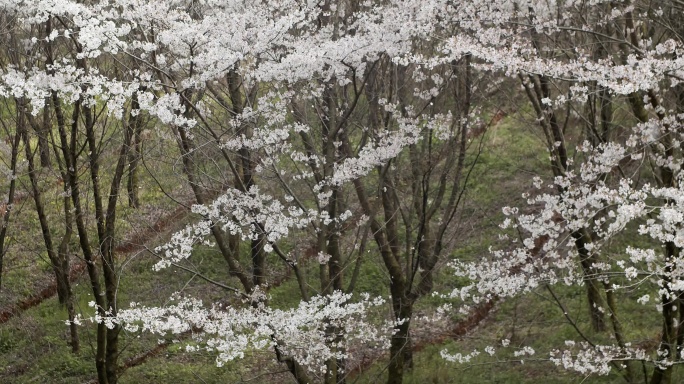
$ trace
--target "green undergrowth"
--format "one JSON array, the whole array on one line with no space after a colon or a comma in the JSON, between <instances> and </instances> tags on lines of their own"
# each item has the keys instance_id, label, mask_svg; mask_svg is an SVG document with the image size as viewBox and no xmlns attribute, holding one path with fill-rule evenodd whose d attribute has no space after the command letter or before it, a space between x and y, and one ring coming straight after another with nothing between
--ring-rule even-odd
<instances>
[{"instance_id":1,"label":"green undergrowth","mask_svg":"<svg viewBox=\"0 0 684 384\"><path fill-rule=\"evenodd\" d=\"M85 319L79 330L81 349L79 354L72 354L68 344L69 330L65 323L67 319L66 310L58 304L55 296L35 307L27 310L0 327L0 382L25 383L81 383L93 380L96 376L94 361L95 339L95 325ZM126 256L126 260L121 260L122 270L118 296L120 308L125 308L132 302L153 306L164 305L172 293L179 292L191 296L204 298L208 302L218 301L222 298L230 298L232 294L205 284L188 272L172 267L155 273L152 268L157 259L144 252ZM132 369L122 374L121 383L169 382L173 381L188 382L194 371L224 379L228 377L226 369L212 371L206 367L215 367L214 356L198 355L191 360L178 359L167 361L163 358L153 357L143 365L151 367L151 371ZM171 341L174 337L136 334L128 334L124 331L120 338L121 364L129 359L155 348L160 340ZM85 272L73 286L77 312L85 318L91 317L95 310L88 305L94 299ZM209 273L224 268L225 263L216 253L209 250L199 250L193 264L200 272ZM162 355L181 355L180 344L168 348Z\"/></svg>"},{"instance_id":2,"label":"green undergrowth","mask_svg":"<svg viewBox=\"0 0 684 384\"><path fill-rule=\"evenodd\" d=\"M584 287L568 287L561 283L549 288L543 286L526 295L500 300L486 319L464 336L453 339L448 335L435 343L421 348L414 353L414 367L406 372L404 383L585 383L625 383L623 372L614 369L606 376L569 371L557 366L549 360L549 351L567 349L566 340L582 341L584 336L599 344L612 345L616 343L612 332L610 318L606 317L607 331L596 332L590 328L589 308ZM451 256L454 260L473 261L487 256L489 248L506 249L506 242L494 240L501 231L497 226L503 219L500 208L507 205L524 207L525 203L520 194L529 191L532 177L539 176L547 182L551 179L548 163L548 155L541 140L530 131L521 130L519 126L504 120L498 127L487 134L485 151L479 155L478 163L473 169L464 211L477 218L467 237L457 245ZM643 306L635 300L648 292L654 292L654 287L648 281L632 286L622 277L616 276L610 283L619 284L617 317L624 329L624 338L634 347L641 348L652 354L659 341L662 319L653 301ZM653 245L645 239L624 236L616 238L603 249L603 257L617 260L625 258L624 249L628 246L649 248ZM357 383L373 383L386 381L387 361L385 357L349 381ZM445 292L464 285L467 281L455 278L446 267L437 274L438 287ZM454 363L443 359L441 352L466 355L476 350L481 353L466 363ZM653 366L634 363L632 367L637 382L646 382L644 371L650 379ZM429 308L444 302L440 297L427 297L419 302L418 308ZM533 356L516 357L513 352L525 346L532 347L536 352ZM675 368L672 382L684 382L684 369ZM495 347L496 352L493 357L484 351L487 346ZM464 320L463 315L453 314L452 321ZM510 340L509 348L502 347L503 339ZM414 328L414 335L424 330ZM565 315L566 310L574 326Z\"/></svg>"},{"instance_id":3,"label":"green undergrowth","mask_svg":"<svg viewBox=\"0 0 684 384\"><path fill-rule=\"evenodd\" d=\"M578 343L583 339L570 324L551 294L544 287L526 295L501 301L484 321L476 328L463 337L454 340L449 338L442 342L428 346L414 353L414 368L407 372L405 383L529 383L536 382L564 384L585 382L598 383L625 383L623 375L614 368L607 376L591 375L562 369L549 360L549 351L567 349L566 340L573 340ZM632 300L626 300L620 304L618 313L629 314L629 321L625 326L627 339L641 342L641 348L649 343L653 345L658 340L659 324L652 308L646 308ZM609 345L614 343L610 330L597 333L590 329L585 292L577 287L555 286L553 290L583 334L596 342ZM380 360L352 381L358 383L373 383L383 381L386 374L386 361ZM476 350L481 353L465 363L450 362L442 358L441 352L469 354ZM515 357L513 352L525 346L533 348L535 352L532 356ZM638 382L644 382L642 365L638 362L634 367ZM673 382L683 382L684 370L675 368ZM492 357L484 349L488 346L494 347L496 351ZM510 345L505 348L501 344L503 339L510 340ZM650 378L652 366L645 366Z\"/></svg>"},{"instance_id":4,"label":"green undergrowth","mask_svg":"<svg viewBox=\"0 0 684 384\"><path fill-rule=\"evenodd\" d=\"M541 287L526 295L500 301L485 320L463 337L451 339L445 335L428 343L414 353L414 368L406 373L406 383L576 383L580 382L613 383L623 380L614 370L609 376L584 376L559 369L548 360L548 351L565 348L565 340L581 340L549 291ZM505 119L485 134L481 153L477 154L478 138L473 138L466 161L472 165L462 208L454 220L453 232L449 233L450 249L435 275L434 292L447 293L468 283L456 277L446 263L456 260L471 261L487 257L490 248L501 249L508 245L496 239L502 219L501 207L508 205L524 206L521 193L530 191L531 178L538 175L549 181L548 153L534 130L521 128L519 123ZM0 327L0 382L23 383L84 383L96 378L94 363L95 326L87 321L80 327L81 353L74 355L69 352L65 310L52 298L12 319ZM273 374L286 368L274 362L274 353L250 351L245 358L217 368L214 354L206 352L187 353L183 347L192 339L180 338L143 363L122 373L120 383L277 383L291 380L287 373ZM121 277L118 301L123 309L131 302L152 306L164 305L173 292L200 298L207 304L218 302L228 304L236 302L235 295L203 281L200 277L174 266L155 273L152 268L157 260L145 251L121 256ZM622 319L627 339L645 345L657 340L660 322L652 304L644 306L634 301L644 293L645 286L622 291L619 312L627 315ZM300 287L281 261L271 254L268 263L272 286L268 290L271 306L281 309L296 307L301 300ZM582 333L607 344L614 343L609 332L595 334L589 327L586 294L582 288L559 285L551 288ZM362 256L361 269L353 292L388 297L389 276L369 239L368 252ZM217 250L210 247L198 247L186 266L213 280L239 288L239 282L229 275L225 262ZM160 341L174 341L175 337L124 333L121 339L121 363L155 348ZM386 381L387 359L385 355L363 372L348 378L347 383L377 383ZM90 287L85 273L74 286L78 312L87 317L92 315ZM314 256L297 264L306 277L309 295L320 293L319 264ZM26 283L33 269L16 267L9 275L8 285L17 292L30 293L34 285ZM160 205L167 197L154 188L155 180L142 178L141 200ZM415 306L416 313L429 313L438 305L458 302L427 294ZM477 350L482 353L466 364L451 363L440 357L441 350L465 354ZM146 246L150 249L167 239L171 231L180 228L192 218L174 221L170 227L150 239ZM514 357L512 352L523 346L531 346L535 351L534 356ZM625 243L640 245L636 240L626 239L608 250L618 258ZM241 246L241 264L250 265L248 245ZM49 265L43 256L37 266L49 277ZM354 266L353 260L346 268L344 282L348 285ZM119 233L138 228L139 223L121 224ZM174 177L161 179L166 189L173 190ZM135 210L124 207L120 216L134 218ZM494 346L498 352L490 357L483 351L486 346ZM465 318L454 310L450 320L457 322ZM299 244L282 243L285 254ZM26 226L36 228L35 220L26 215ZM502 339L511 340L508 349L501 346ZM416 335L424 330L414 328Z\"/></svg>"}]
</instances>

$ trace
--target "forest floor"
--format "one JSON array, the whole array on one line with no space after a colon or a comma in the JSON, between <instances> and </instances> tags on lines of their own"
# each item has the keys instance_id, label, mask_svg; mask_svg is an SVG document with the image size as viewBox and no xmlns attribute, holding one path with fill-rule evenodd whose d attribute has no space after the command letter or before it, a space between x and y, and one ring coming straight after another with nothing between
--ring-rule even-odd
<instances>
[{"instance_id":1,"label":"forest floor","mask_svg":"<svg viewBox=\"0 0 684 384\"><path fill-rule=\"evenodd\" d=\"M446 362L440 355L441 350L466 353L490 345L498 346L506 338L514 345L529 345L541 351L563 345L564 340L576 338L558 306L547 291L540 290L518 298L482 304L465 315L453 315L438 323L421 321L420 316L431 317L430 309L444 302L429 296L418 303L412 330L414 341L414 368L407 373L406 383L520 383L538 381L558 383L578 383L578 376L558 369L542 355L524 361L517 359L474 360L463 365ZM69 352L66 312L57 302L49 263L40 255L33 219L25 214L24 232L15 234L16 253L9 258L0 300L0 382L23 383L88 383L94 379L94 330L88 323L80 328L82 351L75 355ZM533 131L513 134L512 130L520 129L515 121L505 121L485 134L484 150L476 164L455 234L457 243L448 258L467 260L482 257L492 246L502 246L494 241L503 206L522 204L521 194L529 190L531 176L547 174L542 141ZM151 271L156 258L148 251L163 242L189 220L187 205L174 205L170 212L162 207L171 204L161 196L154 196L143 208L125 211L129 224L117 249L121 270L119 301L123 307L130 301L161 306L173 292L182 292L213 302L226 299L226 292L205 284L181 269L169 268L159 272ZM268 351L254 351L241 360L217 368L213 355L206 352L185 353L183 341L146 335L122 334L122 383L268 383L291 382L290 376ZM385 381L387 354L358 346L347 383L375 383ZM371 259L364 262L357 290L386 296L388 291L381 263ZM283 269L270 271L276 276L269 292L273 302L289 307L296 296L296 284ZM93 310L86 305L91 299L82 261L74 255L72 275L78 310L87 319ZM194 267L218 279L225 275L226 267L219 254L210 248L200 248L193 256ZM586 301L581 291L561 288L555 293L575 315L577 324L586 324ZM445 266L436 277L436 290L446 294L460 283ZM631 327L639 330L645 347L657 340L658 328L651 325ZM166 189L173 190L176 201L189 201L189 193L169 180ZM591 377L592 382L618 382L622 378L613 374L605 377Z\"/></svg>"}]
</instances>

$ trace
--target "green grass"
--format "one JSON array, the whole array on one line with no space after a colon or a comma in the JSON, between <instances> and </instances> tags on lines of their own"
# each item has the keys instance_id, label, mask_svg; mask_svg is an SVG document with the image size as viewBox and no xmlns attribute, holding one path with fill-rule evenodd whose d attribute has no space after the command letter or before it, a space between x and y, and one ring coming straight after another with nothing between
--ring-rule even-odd
<instances>
[{"instance_id":1,"label":"green grass","mask_svg":"<svg viewBox=\"0 0 684 384\"><path fill-rule=\"evenodd\" d=\"M414 354L415 367L406 374L406 383L572 383L583 382L611 383L622 381L617 372L605 377L585 377L558 368L546 360L548 351L564 347L564 340L579 338L547 291L539 289L530 294L502 301L482 324L463 338L428 345ZM486 134L484 149L472 171L464 204L455 234L456 246L447 259L476 260L487 255L489 247L504 246L496 239L503 205L522 205L521 193L529 189L531 176L538 175L549 178L548 156L541 140L534 133L507 119ZM87 323L81 329L82 352L77 355L70 354L67 343L68 329L64 324L66 313L52 298L0 327L0 382L27 383L35 382L80 383L94 379L94 325ZM206 352L186 353L182 347L191 340L186 339L163 350L160 355L124 372L121 383L229 383L247 379L251 383L284 382L291 379L288 374L272 375L282 369L270 351L250 353L245 359L216 367L214 354ZM234 301L234 295L209 285L184 271L172 267L160 272L151 270L156 259L142 253L121 259L122 271L118 300L123 309L132 301L148 305L162 305L172 292L181 291L185 294L201 298L207 303L218 301ZM633 300L642 295L647 286L621 293L620 311L627 339L644 343L657 339L661 321L651 306L640 306ZM389 277L373 245L362 260L360 277L355 292L387 297ZM588 327L588 314L585 294L581 287L556 286L554 290L584 333L606 344L613 344L609 333L595 334ZM211 278L239 288L238 280L229 276L225 262L214 248L198 247L191 260L192 267ZM7 285L18 295L32 292L35 285L30 279L36 268L49 277L49 267L43 254L31 268L16 268L8 274ZM123 333L121 340L121 362L154 348L160 339L170 340L174 338ZM284 309L296 306L301 298L296 280L292 276L269 290L271 306ZM467 353L475 349L482 351L488 345L496 346L502 354L495 357L480 355L469 364L460 365L445 361L440 355L440 350ZM385 380L387 361L385 356L363 373L348 379L350 383L377 383ZM74 289L78 299L77 308L86 318L92 314L90 288L84 275ZM467 283L454 277L448 268L441 268L435 275L435 291L446 292ZM319 291L319 266L315 257L300 264L312 295ZM150 179L140 178L144 189L140 199L154 205L164 205L166 198ZM527 345L537 350L535 356L526 358L524 364L512 356L513 347L506 350L499 348L502 339L510 339L512 347ZM428 312L438 305L455 301L427 295L418 301L415 312ZM636 239L620 239L609 251L618 259L626 244L649 246ZM281 262L270 256L271 277L287 273ZM240 261L249 269L248 247L244 244ZM161 180L165 189L172 190L175 180L172 175ZM145 244L150 248L169 237L167 232ZM51 204L52 220L60 221L59 204ZM34 232L26 230L16 242L28 242ZM134 217L135 210L123 207L121 217ZM25 226L34 229L38 226L35 219L27 216ZM123 222L118 229L121 234L135 227ZM467 159L470 164L476 160L472 145ZM281 248L287 253L295 244L283 243ZM351 275L351 266L345 272L345 285ZM181 227L185 222L177 222L170 230ZM457 321L463 317L453 313L452 320Z\"/></svg>"},{"instance_id":2,"label":"green grass","mask_svg":"<svg viewBox=\"0 0 684 384\"><path fill-rule=\"evenodd\" d=\"M570 383L587 382L606 383L625 382L618 371L613 369L608 376L584 375L559 368L549 361L548 351L565 348L565 340L582 340L577 332L568 322L559 306L544 287L529 294L500 302L485 321L464 337L427 346L414 354L414 368L405 375L405 383ZM547 153L541 141L529 131L523 130L514 123L503 121L496 129L487 133L485 149L473 170L464 211L476 218L477 226L457 247L451 256L459 260L475 260L487 254L490 246L500 248L503 244L493 239L501 232L497 225L503 218L499 210L504 205L525 206L519 195L529 189L529 181L533 175L539 175L546 180L551 179ZM625 330L625 338L636 345L657 344L662 320L652 305L642 306L634 300L653 288L647 284L620 292L618 315ZM559 285L552 288L583 333L600 344L615 344L610 332L596 333L590 329L585 289ZM358 383L372 383L385 381L387 360L381 359L365 372L352 380ZM624 248L628 245L649 247L649 242L633 238L616 239L606 252L615 258L624 258ZM440 355L441 350L466 354L477 349L483 353L466 364L448 363ZM445 268L436 275L439 287L447 291L466 282L453 278ZM527 357L523 363L513 355L513 347L528 345L536 350L535 356ZM433 308L446 300L428 296L420 301L416 308ZM486 346L495 346L500 352L492 358L483 352ZM511 339L511 348L501 349L501 339ZM637 380L642 380L642 367L638 363L635 368ZM674 382L684 379L684 372L676 371ZM647 367L649 376L653 368Z\"/></svg>"},{"instance_id":3,"label":"green grass","mask_svg":"<svg viewBox=\"0 0 684 384\"><path fill-rule=\"evenodd\" d=\"M562 312L548 293L540 289L534 293L501 302L480 326L462 338L428 346L414 354L414 367L406 376L405 383L531 383L536 382L565 384L582 382L601 383L619 383L625 381L615 369L608 376L584 375L559 368L549 361L548 351L565 348L565 340L581 340L576 331L569 325ZM584 291L576 288L559 286L553 288L584 334L607 345L614 343L609 332L598 334L589 329L588 313ZM629 314L630 320L628 338L635 339L649 335L651 339L657 336L660 323L652 316L654 312L626 299L620 309L620 313ZM356 383L371 383L383 381L386 374L386 361L380 360L359 377L354 377ZM477 350L482 353L468 363L452 363L443 359L440 354L443 349L452 354L459 352L465 354ZM523 346L531 346L536 352L533 357L513 357L513 350ZM492 358L483 351L486 346L494 346L498 351ZM676 369L673 382L680 382L684 377L683 369ZM641 365L636 365L637 382L643 382ZM501 339L510 339L510 348L502 348Z\"/></svg>"},{"instance_id":4,"label":"green grass","mask_svg":"<svg viewBox=\"0 0 684 384\"><path fill-rule=\"evenodd\" d=\"M463 338L428 347L415 354L415 368L407 374L405 383L529 383L533 382L556 383L576 383L580 382L613 383L625 382L620 373L615 369L607 376L587 375L563 370L548 361L548 351L565 348L565 340L583 340L569 323L546 289L538 289L533 293L504 301L498 305L495 312L479 327ZM502 146L506 153L498 151L496 146L481 156L482 162L477 165L468 204L473 212L480 210L485 218L485 210L479 206L504 205L511 196L496 195L502 188L516 190L513 180L516 173L541 174L549 171L542 168L545 153L536 139L529 137L526 141L523 134L522 146ZM635 346L648 349L652 353L659 340L662 320L653 303L644 306L635 302L636 298L655 289L649 281L640 285L618 290L618 316L625 330L625 338ZM596 342L607 345L616 344L611 332L596 333L589 328L588 309L584 288L559 285L552 287L582 332ZM443 349L464 354L476 349L482 351L488 345L498 346L503 338L512 339L511 345L530 345L538 353L523 364L509 352L492 358L483 353L468 364L455 364L444 361L438 352ZM461 245L453 254L454 259L475 260L485 252L498 230L485 227ZM626 246L652 247L653 243L644 238L623 236L617 238L603 250L603 258L623 259ZM383 378L386 361L380 361L368 372L360 377L359 382L375 382ZM504 125L491 140L505 142L509 139L507 130L511 127ZM633 366L638 383L643 381L643 367L639 362ZM684 381L684 370L675 367L673 382ZM487 218L493 223L500 221L501 217L494 213ZM629 286L624 279L616 278L611 282ZM439 274L442 284L448 283L448 276ZM646 365L647 375L652 375L652 366Z\"/></svg>"}]
</instances>

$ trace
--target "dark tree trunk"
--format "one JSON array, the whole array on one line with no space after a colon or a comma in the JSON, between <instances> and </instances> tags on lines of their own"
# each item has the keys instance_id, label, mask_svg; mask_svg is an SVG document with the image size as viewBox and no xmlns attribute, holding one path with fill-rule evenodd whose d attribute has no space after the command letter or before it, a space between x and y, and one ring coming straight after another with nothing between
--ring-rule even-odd
<instances>
[{"instance_id":1,"label":"dark tree trunk","mask_svg":"<svg viewBox=\"0 0 684 384\"><path fill-rule=\"evenodd\" d=\"M81 199L80 186L77 173L77 156L78 150L77 141L80 110L80 101L76 102L73 107L71 133L67 135L65 118L55 91L52 98L56 114L63 160L67 177L65 181L69 188L74 211L74 219L76 224L80 247L84 257L91 287L97 308L98 315L104 318L106 305L105 298L102 291L94 255L91 248L84 210ZM97 340L95 360L99 384L108 384L108 378L106 368L106 347L107 329L104 323L98 323L97 328Z\"/></svg>"},{"instance_id":2,"label":"dark tree trunk","mask_svg":"<svg viewBox=\"0 0 684 384\"><path fill-rule=\"evenodd\" d=\"M64 197L65 225L65 233L57 250L55 248L49 224L37 178L34 154L31 150L27 127L23 124L18 127L25 144L25 154L28 165L28 173L32 189L32 193L41 229L42 236L55 277L59 302L66 306L70 323L70 344L74 353L78 353L80 346L77 327L74 322L76 314L74 309L73 296L69 279L69 273L70 267L69 263L68 246L72 232L72 224L71 211L68 197ZM31 120L24 103L17 99L17 106L27 119ZM66 184L63 188L68 191Z\"/></svg>"},{"instance_id":3,"label":"dark tree trunk","mask_svg":"<svg viewBox=\"0 0 684 384\"><path fill-rule=\"evenodd\" d=\"M409 299L399 296L398 298L393 295L392 302L395 315L395 319L400 320L401 319L405 320L397 327L397 332L391 337L390 354L390 361L388 367L388 384L401 384L403 381L404 373L412 363L412 354L407 352L411 349L410 332L410 321L412 317L412 304Z\"/></svg>"},{"instance_id":4,"label":"dark tree trunk","mask_svg":"<svg viewBox=\"0 0 684 384\"><path fill-rule=\"evenodd\" d=\"M10 170L12 173L7 198L7 203L3 205L1 210L0 208L0 216L2 214L0 232L0 288L2 285L2 277L4 265L4 260L7 249L6 241L9 224L14 206L13 206L16 188L16 179L17 161L20 141L21 137L20 135L22 128L25 124L25 119L21 110L17 110L17 127L15 127L14 137L11 141L11 149ZM9 135L10 131L5 125L5 130Z\"/></svg>"},{"instance_id":5,"label":"dark tree trunk","mask_svg":"<svg viewBox=\"0 0 684 384\"><path fill-rule=\"evenodd\" d=\"M128 153L128 166L127 189L129 206L137 209L140 205L139 191L140 187L139 180L139 173L138 166L142 156L142 145L141 141L142 125L143 127L142 120L140 113L135 116L131 116L128 121L128 125L133 127L133 135L130 146L130 150ZM135 96L134 95L131 107L132 110L138 109L139 105Z\"/></svg>"},{"instance_id":6,"label":"dark tree trunk","mask_svg":"<svg viewBox=\"0 0 684 384\"><path fill-rule=\"evenodd\" d=\"M43 117L42 126L38 129L36 129L38 140L38 147L41 167L51 167L50 154L50 149L48 139L52 127L51 123L50 114L50 110L47 106L49 103L49 97L46 101L46 106L43 111Z\"/></svg>"},{"instance_id":7,"label":"dark tree trunk","mask_svg":"<svg viewBox=\"0 0 684 384\"><path fill-rule=\"evenodd\" d=\"M584 275L584 281L586 286L589 309L592 328L598 332L606 330L606 325L603 311L606 309L601 293L602 288L599 280L598 273L593 266L597 261L595 255L586 248L586 244L592 241L589 234L586 230L580 230L572 233L576 248L580 257L580 263L582 267Z\"/></svg>"}]
</instances>

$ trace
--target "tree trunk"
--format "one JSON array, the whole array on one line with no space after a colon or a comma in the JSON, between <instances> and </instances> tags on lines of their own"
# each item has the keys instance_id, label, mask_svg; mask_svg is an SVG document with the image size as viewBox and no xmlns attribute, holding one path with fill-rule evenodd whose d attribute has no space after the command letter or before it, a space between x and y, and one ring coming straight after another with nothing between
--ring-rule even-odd
<instances>
[{"instance_id":1,"label":"tree trunk","mask_svg":"<svg viewBox=\"0 0 684 384\"><path fill-rule=\"evenodd\" d=\"M129 207L138 208L140 204L139 193L140 186L139 183L139 175L138 164L142 156L141 152L142 148L141 140L142 122L140 114L129 117L128 125L132 125L133 135L130 146L131 148L128 154L128 168L127 187ZM137 101L137 98L134 93L131 108L133 110L138 109L139 105Z\"/></svg>"},{"instance_id":2,"label":"tree trunk","mask_svg":"<svg viewBox=\"0 0 684 384\"><path fill-rule=\"evenodd\" d=\"M619 320L617 313L617 302L612 288L608 282L604 281L604 287L606 294L606 302L610 311L609 317L613 327L613 334L617 343L624 352L627 348L624 338L624 331L621 323ZM635 370L634 365L637 362L631 361L625 361L625 374L624 376L626 381L631 384L636 382Z\"/></svg>"},{"instance_id":3,"label":"tree trunk","mask_svg":"<svg viewBox=\"0 0 684 384\"><path fill-rule=\"evenodd\" d=\"M604 331L606 327L604 316L604 311L608 308L605 308L604 301L601 295L601 289L599 280L594 265L596 261L595 255L584 246L592 241L589 234L586 230L580 230L572 233L576 248L580 257L580 261L583 271L587 294L590 316L592 327L596 332Z\"/></svg>"},{"instance_id":4,"label":"tree trunk","mask_svg":"<svg viewBox=\"0 0 684 384\"><path fill-rule=\"evenodd\" d=\"M182 127L177 130L179 148L181 152L184 172L198 204L205 204L205 199L204 192L199 184L197 175L195 171L195 166L193 156L193 144ZM232 249L220 228L212 225L211 230L212 234L221 253L228 265L230 274L236 276L240 281L246 293L252 292L254 285L253 279L245 273L232 251Z\"/></svg>"},{"instance_id":5,"label":"tree trunk","mask_svg":"<svg viewBox=\"0 0 684 384\"><path fill-rule=\"evenodd\" d=\"M677 357L677 333L676 314L678 301L676 297L677 292L671 291L669 285L673 282L670 275L673 271L671 266L675 264L674 259L679 258L679 251L673 242L667 242L665 247L666 251L666 265L663 280L664 287L666 292L661 296L662 308L662 315L663 321L661 341L658 349L660 357L658 361L665 360L671 362ZM673 365L660 366L656 365L651 380L651 384L668 384L672 382Z\"/></svg>"},{"instance_id":6,"label":"tree trunk","mask_svg":"<svg viewBox=\"0 0 684 384\"><path fill-rule=\"evenodd\" d=\"M563 132L559 124L554 111L551 107L540 102L545 98L551 97L547 78L535 75L530 75L527 81L522 75L520 78L528 98L534 108L537 118L546 138L548 148L551 154L551 166L555 177L564 176L568 168L567 155ZM601 331L605 329L605 321L603 313L600 309L603 303L597 281L591 277L592 271L592 265L596 260L583 245L592 240L582 237L588 232L584 229L572 233L580 258L580 263L583 270L592 327L596 331ZM558 193L564 193L563 187L558 187Z\"/></svg>"},{"instance_id":7,"label":"tree trunk","mask_svg":"<svg viewBox=\"0 0 684 384\"><path fill-rule=\"evenodd\" d=\"M0 216L2 214L0 232L0 288L2 285L2 276L4 263L4 259L7 249L6 242L9 223L13 209L14 198L16 189L16 177L17 162L19 147L21 126L25 125L25 120L22 111L17 111L17 126L15 129L14 139L12 141L10 165L10 169L12 173L7 198L7 202L1 210L0 208ZM10 133L9 129L6 129L7 133Z\"/></svg>"},{"instance_id":8,"label":"tree trunk","mask_svg":"<svg viewBox=\"0 0 684 384\"><path fill-rule=\"evenodd\" d=\"M40 159L40 163L41 167L51 167L50 156L50 149L48 139L52 127L51 123L50 114L50 110L47 106L49 103L49 97L46 101L46 106L43 111L43 119L42 126L38 129L36 131L38 139L38 147Z\"/></svg>"},{"instance_id":9,"label":"tree trunk","mask_svg":"<svg viewBox=\"0 0 684 384\"><path fill-rule=\"evenodd\" d=\"M102 292L94 255L91 247L81 200L80 189L77 173L77 158L78 148L77 144L79 113L80 115L80 101L76 102L73 107L72 123L70 136L67 136L65 119L55 91L52 97L56 115L61 147L67 178L64 182L69 185L70 195L74 210L74 215L80 246L85 260L90 283L98 315L104 318L106 305L105 299ZM97 324L96 366L99 384L108 384L108 378L106 368L106 355L107 329L104 323Z\"/></svg>"},{"instance_id":10,"label":"tree trunk","mask_svg":"<svg viewBox=\"0 0 684 384\"><path fill-rule=\"evenodd\" d=\"M406 350L411 349L410 334L410 323L412 316L412 304L409 300L402 297L396 298L393 294L392 299L396 321L404 320L404 322L397 326L397 332L391 337L390 356L390 360L388 368L388 384L401 384L406 370L412 362L412 354Z\"/></svg>"},{"instance_id":11,"label":"tree trunk","mask_svg":"<svg viewBox=\"0 0 684 384\"><path fill-rule=\"evenodd\" d=\"M64 197L65 227L65 233L59 246L58 250L55 249L53 239L43 201L42 194L38 183L34 158L34 152L32 152L26 124L19 124L17 128L25 144L25 154L28 165L28 173L32 189L33 198L39 220L42 235L45 246L55 277L59 302L66 306L70 323L70 344L74 353L79 352L78 328L74 322L76 313L74 308L73 297L69 280L69 273L70 267L69 263L68 246L72 232L72 222L71 211L68 197ZM23 116L31 122L30 116L26 110L26 104L18 99L15 103ZM65 183L64 188L68 192L68 187Z\"/></svg>"}]
</instances>

